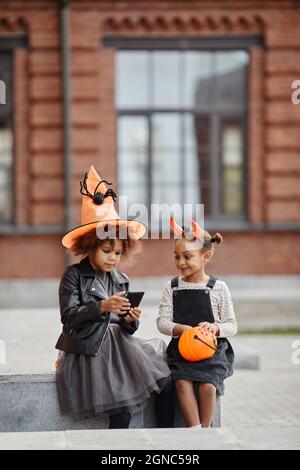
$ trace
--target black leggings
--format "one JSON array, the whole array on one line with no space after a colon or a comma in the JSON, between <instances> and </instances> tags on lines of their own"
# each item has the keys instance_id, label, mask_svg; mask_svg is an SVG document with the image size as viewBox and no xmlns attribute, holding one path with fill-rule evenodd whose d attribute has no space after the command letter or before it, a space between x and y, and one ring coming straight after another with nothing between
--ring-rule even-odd
<instances>
[{"instance_id":1,"label":"black leggings","mask_svg":"<svg viewBox=\"0 0 300 470\"><path fill-rule=\"evenodd\" d=\"M174 428L175 406L175 390L173 380L170 376L164 387L159 394L156 394L155 401L155 411L157 419L157 423L159 428Z\"/></svg>"},{"instance_id":2,"label":"black leggings","mask_svg":"<svg viewBox=\"0 0 300 470\"><path fill-rule=\"evenodd\" d=\"M173 382L171 376L166 383L164 387L159 394L155 393L155 410L158 426L160 428L174 428L175 402L175 391ZM129 412L122 413L110 416L110 422L109 429L126 429L129 427L131 416Z\"/></svg>"},{"instance_id":3,"label":"black leggings","mask_svg":"<svg viewBox=\"0 0 300 470\"><path fill-rule=\"evenodd\" d=\"M121 413L114 415L110 416L110 422L109 429L127 429L129 426L131 418L131 416L129 412L123 412L125 413Z\"/></svg>"}]
</instances>

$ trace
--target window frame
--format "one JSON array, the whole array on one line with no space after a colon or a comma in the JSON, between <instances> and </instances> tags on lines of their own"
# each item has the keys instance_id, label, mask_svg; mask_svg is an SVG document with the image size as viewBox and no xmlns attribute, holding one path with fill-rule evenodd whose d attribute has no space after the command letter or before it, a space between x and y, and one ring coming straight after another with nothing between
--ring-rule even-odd
<instances>
[{"instance_id":1,"label":"window frame","mask_svg":"<svg viewBox=\"0 0 300 470\"><path fill-rule=\"evenodd\" d=\"M5 54L9 54L10 58L9 72L11 81L8 87L6 83L6 94L8 90L11 92L11 108L8 115L8 119L10 127L12 134L12 139L11 156L12 160L11 169L11 183L12 187L11 194L11 201L10 199L11 208L10 219L7 221L0 219L0 226L3 227L14 225L16 220L16 204L15 189L16 185L14 176L15 172L15 158L14 121L14 109L13 104L14 100L13 79L14 66L13 61L13 51L10 46L12 41L7 42L5 39L0 38L0 52L4 52ZM1 122L1 116L0 119Z\"/></svg>"},{"instance_id":2,"label":"window frame","mask_svg":"<svg viewBox=\"0 0 300 470\"><path fill-rule=\"evenodd\" d=\"M242 168L243 186L242 198L243 197L241 214L235 215L224 214L220 213L220 199L222 191L218 176L221 169L217 139L212 139L209 152L213 167L213 173L210 178L211 188L216 185L220 188L216 193L212 192L211 201L213 208L213 215L206 217L207 224L213 226L216 220L224 225L235 224L243 226L250 223L249 218L249 180L248 149L249 137L248 133L249 125L249 79L251 57L249 48L254 47L263 47L262 37L256 36L241 37L193 38L188 37L176 38L128 38L112 37L104 38L103 43L104 47L113 47L116 52L123 51L206 51L211 52L234 51L246 51L249 57L244 85L245 97L245 106L232 109L220 107L216 110L212 109L203 113L197 113L190 108L183 107L179 108L149 108L129 109L121 108L116 110L117 117L135 115L146 116L151 127L151 115L156 112L162 113L167 112L172 113L188 113L209 116L211 132L219 139L221 135L220 130L221 121L225 116L233 117L239 110L239 118L242 114L243 164ZM152 174L151 169L151 129L149 128L148 150L149 158L149 169L148 208L151 201ZM116 148L118 148L118 138L116 134ZM117 175L119 169L117 164ZM185 192L183 187L181 192Z\"/></svg>"},{"instance_id":3,"label":"window frame","mask_svg":"<svg viewBox=\"0 0 300 470\"><path fill-rule=\"evenodd\" d=\"M11 54L11 87L12 99L11 118L11 126L13 138L12 149L12 164L11 168L12 174L12 198L11 202L12 206L11 222L0 221L0 233L12 232L14 233L17 227L16 222L17 213L16 186L17 186L15 177L16 173L16 156L15 133L16 135L15 127L16 123L15 123L14 94L14 75L15 71L14 56L14 51L19 48L27 48L27 37L24 35L17 35L13 35L0 37L0 53L5 52Z\"/></svg>"}]
</instances>

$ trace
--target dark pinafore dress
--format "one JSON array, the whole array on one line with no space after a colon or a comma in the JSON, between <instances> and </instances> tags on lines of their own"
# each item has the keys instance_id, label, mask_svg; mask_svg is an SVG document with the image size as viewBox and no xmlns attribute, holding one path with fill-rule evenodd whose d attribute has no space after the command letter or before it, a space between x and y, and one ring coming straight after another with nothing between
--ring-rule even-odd
<instances>
[{"instance_id":1,"label":"dark pinafore dress","mask_svg":"<svg viewBox=\"0 0 300 470\"><path fill-rule=\"evenodd\" d=\"M226 338L217 338L218 344L217 351L212 358L196 362L190 362L184 359L180 354L178 348L179 338L173 337L167 349L168 364L171 370L174 381L182 379L198 383L211 383L215 385L218 395L224 395L224 386L223 381L233 374L234 353L231 345ZM210 295L210 291L214 288L217 278L211 275L205 289L176 289L179 284L179 277L172 279L171 284L173 292L173 306L174 314L173 321L176 323L189 325L193 327L202 322L216 323L212 309Z\"/></svg>"}]
</instances>

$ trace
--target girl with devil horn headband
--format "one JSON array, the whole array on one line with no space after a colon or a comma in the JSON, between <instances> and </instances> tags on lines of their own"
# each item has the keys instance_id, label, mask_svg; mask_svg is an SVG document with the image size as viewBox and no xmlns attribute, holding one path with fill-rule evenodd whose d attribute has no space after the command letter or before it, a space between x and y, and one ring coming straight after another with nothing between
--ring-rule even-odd
<instances>
[{"instance_id":1,"label":"girl with devil horn headband","mask_svg":"<svg viewBox=\"0 0 300 470\"><path fill-rule=\"evenodd\" d=\"M171 217L170 224L175 236L175 264L181 275L173 279L166 284L160 305L157 321L158 328L161 333L172 336L167 352L168 360L176 386L178 401L187 426L192 427L210 427L215 409L216 397L224 394L224 379L232 375L233 369L234 354L227 337L234 336L237 332L237 325L230 293L226 283L211 275L207 275L205 271L207 263L212 259L214 252L214 244L222 243L222 236L218 233L212 236L204 230L193 220L191 228L179 227ZM195 384L198 389L199 395L199 405L195 393Z\"/></svg>"},{"instance_id":2,"label":"girl with devil horn headband","mask_svg":"<svg viewBox=\"0 0 300 470\"><path fill-rule=\"evenodd\" d=\"M58 396L61 412L78 418L98 416L109 417L110 428L129 428L131 415L145 404L147 399L154 392L159 427L172 427L174 415L173 391L170 370L164 358L163 342L156 344L132 336L138 328L141 308L131 308L129 301L122 295L129 291L129 278L117 269L119 262L138 250L138 240L145 234L145 226L138 221L121 220L114 206L116 195L113 190L106 187L111 184L101 179L92 165L81 184L82 204L82 223L64 236L61 244L77 255L84 256L81 261L68 267L62 277L59 289L60 310L63 330L55 347L59 350L56 373ZM107 234L107 239L98 237L102 228ZM124 230L128 232L127 238L123 238Z\"/></svg>"}]
</instances>

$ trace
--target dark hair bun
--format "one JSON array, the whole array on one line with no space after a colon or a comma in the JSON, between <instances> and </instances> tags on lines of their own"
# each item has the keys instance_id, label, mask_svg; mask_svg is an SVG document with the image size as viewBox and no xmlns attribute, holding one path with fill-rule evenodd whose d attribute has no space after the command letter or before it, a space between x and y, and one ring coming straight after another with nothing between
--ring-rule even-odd
<instances>
[{"instance_id":1,"label":"dark hair bun","mask_svg":"<svg viewBox=\"0 0 300 470\"><path fill-rule=\"evenodd\" d=\"M218 245L222 243L223 242L223 238L221 234L219 233L215 233L213 237L211 239L211 243L216 243Z\"/></svg>"}]
</instances>

